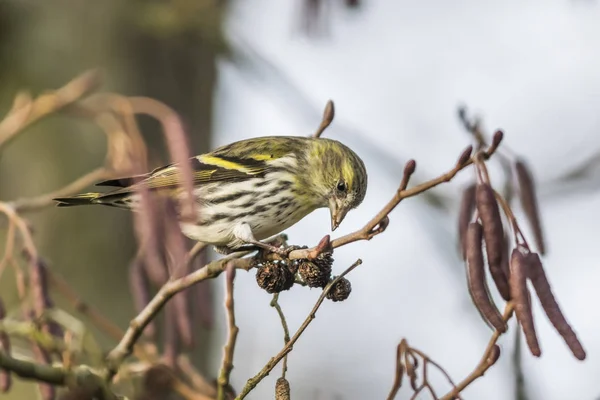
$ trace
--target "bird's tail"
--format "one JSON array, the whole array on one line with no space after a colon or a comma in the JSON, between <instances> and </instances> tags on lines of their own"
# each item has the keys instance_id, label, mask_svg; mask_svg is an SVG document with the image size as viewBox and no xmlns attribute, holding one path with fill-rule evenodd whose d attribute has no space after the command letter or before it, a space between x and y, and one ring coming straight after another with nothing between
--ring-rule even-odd
<instances>
[{"instance_id":1,"label":"bird's tail","mask_svg":"<svg viewBox=\"0 0 600 400\"><path fill-rule=\"evenodd\" d=\"M58 198L52 199L58 202L57 207L64 207L84 205L95 204L99 204L98 198L104 194L101 193L85 193L70 197Z\"/></svg>"}]
</instances>

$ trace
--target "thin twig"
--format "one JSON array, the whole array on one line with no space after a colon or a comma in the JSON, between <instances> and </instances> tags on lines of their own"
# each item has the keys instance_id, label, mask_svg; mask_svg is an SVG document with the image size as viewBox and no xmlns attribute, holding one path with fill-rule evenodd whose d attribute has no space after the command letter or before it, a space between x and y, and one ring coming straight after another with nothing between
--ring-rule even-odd
<instances>
[{"instance_id":1,"label":"thin twig","mask_svg":"<svg viewBox=\"0 0 600 400\"><path fill-rule=\"evenodd\" d=\"M84 73L72 80L62 87L54 91L41 95L33 100L26 100L18 107L13 107L10 113L0 123L0 147L6 144L22 130L43 118L60 110L79 100L90 93L98 87L100 82L100 77L97 71L93 70Z\"/></svg>"},{"instance_id":2,"label":"thin twig","mask_svg":"<svg viewBox=\"0 0 600 400\"><path fill-rule=\"evenodd\" d=\"M0 321L0 332L6 333L10 336L20 337L31 341L41 346L45 350L49 352L61 352L67 350L67 344L61 340L48 333L40 329L36 323L29 321L19 321L6 318L1 320Z\"/></svg>"},{"instance_id":3,"label":"thin twig","mask_svg":"<svg viewBox=\"0 0 600 400\"><path fill-rule=\"evenodd\" d=\"M229 261L233 261L236 268L243 269L250 269L253 261L249 258L239 258L249 253L247 252L236 252L222 259L214 261L188 275L178 279L167 282L139 314L134 319L130 321L129 327L121 339L118 345L108 354L107 359L108 370L107 379L111 379L117 371L119 366L123 361L131 352L142 332L149 322L154 319L157 314L174 295L191 286L203 280L214 278L223 272ZM193 260L188 258L189 262Z\"/></svg>"},{"instance_id":4,"label":"thin twig","mask_svg":"<svg viewBox=\"0 0 600 400\"><path fill-rule=\"evenodd\" d=\"M217 380L217 400L224 400L226 395L226 389L228 385L231 372L233 368L233 359L235 350L235 346L239 329L236 324L235 320L234 299L234 292L235 268L234 263L230 261L226 269L226 293L225 306L227 311L229 332L227 342L224 348L222 364L219 376Z\"/></svg>"},{"instance_id":5,"label":"thin twig","mask_svg":"<svg viewBox=\"0 0 600 400\"><path fill-rule=\"evenodd\" d=\"M497 361L491 356L495 348L497 342L501 334L498 330L495 330L487 345L483 355L480 361L472 372L464 379L460 382L447 394L440 398L440 400L452 400L468 386L477 379L483 376L488 369ZM503 318L506 323L511 317L513 312L514 306L512 302L507 302L503 314Z\"/></svg>"},{"instance_id":6,"label":"thin twig","mask_svg":"<svg viewBox=\"0 0 600 400\"><path fill-rule=\"evenodd\" d=\"M421 351L412 347L411 350L412 352L420 356L423 360L425 365L430 364L440 371L453 388L457 386L446 370L438 363ZM457 394L456 398L460 400L461 398L460 394Z\"/></svg>"},{"instance_id":7,"label":"thin twig","mask_svg":"<svg viewBox=\"0 0 600 400\"><path fill-rule=\"evenodd\" d=\"M246 397L272 370L288 353L292 351L294 345L299 338L314 319L318 310L323 302L326 296L333 287L344 277L362 263L362 260L358 259L358 260L334 279L326 286L309 314L300 327L289 341L278 354L273 357L258 374L248 380L246 384L240 393L236 398L236 400L240 400Z\"/></svg>"},{"instance_id":8,"label":"thin twig","mask_svg":"<svg viewBox=\"0 0 600 400\"><path fill-rule=\"evenodd\" d=\"M279 293L275 293L271 302L270 301L270 306L275 308L280 318L284 333L284 345L287 345L290 340L290 336L287 321L284 314L282 309L279 303L278 304ZM284 357L282 367L282 378L285 378L287 371L287 353Z\"/></svg>"},{"instance_id":9,"label":"thin twig","mask_svg":"<svg viewBox=\"0 0 600 400\"><path fill-rule=\"evenodd\" d=\"M23 379L29 379L53 385L64 386L95 387L101 390L104 399L117 400L117 396L112 393L98 376L87 367L76 367L69 369L41 364L18 359L10 356L0 351L0 368L10 371Z\"/></svg>"},{"instance_id":10,"label":"thin twig","mask_svg":"<svg viewBox=\"0 0 600 400\"><path fill-rule=\"evenodd\" d=\"M68 196L80 191L90 185L100 180L107 179L110 175L110 171L104 167L100 167L82 176L64 187L53 192L35 197L15 200L12 204L16 212L21 212L37 210L48 206L54 204L53 198L55 198Z\"/></svg>"}]
</instances>

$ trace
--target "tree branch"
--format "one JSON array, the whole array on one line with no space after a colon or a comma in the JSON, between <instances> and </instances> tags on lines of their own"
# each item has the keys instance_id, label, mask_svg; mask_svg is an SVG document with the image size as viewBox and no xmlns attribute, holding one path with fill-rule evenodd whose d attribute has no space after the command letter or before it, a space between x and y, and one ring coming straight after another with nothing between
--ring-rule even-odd
<instances>
[{"instance_id":1,"label":"tree branch","mask_svg":"<svg viewBox=\"0 0 600 400\"><path fill-rule=\"evenodd\" d=\"M91 171L65 186L53 192L30 198L18 199L11 203L16 212L22 212L35 210L46 207L54 203L53 199L55 198L68 196L80 191L89 186L99 181L110 177L110 171L105 167L101 167Z\"/></svg>"},{"instance_id":2,"label":"tree branch","mask_svg":"<svg viewBox=\"0 0 600 400\"><path fill-rule=\"evenodd\" d=\"M0 351L0 368L4 369L11 372L24 379L34 380L38 382L42 382L53 385L76 387L94 387L99 389L102 394L101 399L112 400L117 400L117 397L109 390L101 379L87 367L78 367L68 370L62 367L56 367L27 361L14 358Z\"/></svg>"},{"instance_id":3,"label":"tree branch","mask_svg":"<svg viewBox=\"0 0 600 400\"><path fill-rule=\"evenodd\" d=\"M496 363L498 356L494 354L497 351L496 344L501 335L501 331L495 330L487 345L483 355L480 361L472 372L464 379L460 382L447 394L440 398L440 400L453 400L468 386L476 380L484 375L487 370ZM514 306L512 302L508 302L505 307L503 314L503 319L506 323L510 319L513 313Z\"/></svg>"},{"instance_id":4,"label":"tree branch","mask_svg":"<svg viewBox=\"0 0 600 400\"><path fill-rule=\"evenodd\" d=\"M252 266L252 259L248 258L239 258L249 253L247 252L236 252L222 259L214 261L188 275L178 279L169 281L164 285L154 297L146 306L134 319L130 321L129 327L119 343L108 355L106 360L108 368L107 379L111 379L116 373L120 365L126 357L130 355L135 344L141 335L142 331L172 297L179 292L201 281L215 277L221 274L225 269L228 263L232 262L235 268L249 270ZM193 258L188 258L185 262L192 262Z\"/></svg>"},{"instance_id":5,"label":"tree branch","mask_svg":"<svg viewBox=\"0 0 600 400\"><path fill-rule=\"evenodd\" d=\"M235 320L234 299L234 290L235 268L232 262L229 261L226 272L226 293L225 306L227 311L229 331L227 343L224 348L224 352L221 370L217 382L217 400L224 400L226 395L226 389L229 383L230 374L233 368L233 360L235 349L235 345L239 329L236 324Z\"/></svg>"},{"instance_id":6,"label":"tree branch","mask_svg":"<svg viewBox=\"0 0 600 400\"><path fill-rule=\"evenodd\" d=\"M330 243L330 248L334 249L357 241L366 240L370 240L377 235L384 232L389 222L388 216L402 200L418 195L439 185L450 181L462 170L473 163L475 156L470 157L472 147L470 146L463 151L456 164L451 170L435 178L414 187L407 189L408 182L416 167L416 161L410 160L406 163L402 181L397 191L390 201L364 226L360 229L354 232L333 240ZM303 249L293 250L288 256L289 260L306 258L313 259L320 254L317 246L309 249ZM492 143L486 151L482 151L481 156L486 159L495 153L501 141L503 136L501 131L497 131L495 135ZM269 256L274 258L277 256L271 255Z\"/></svg>"},{"instance_id":7,"label":"tree branch","mask_svg":"<svg viewBox=\"0 0 600 400\"><path fill-rule=\"evenodd\" d=\"M246 397L272 370L288 353L292 351L294 345L299 338L314 319L318 310L329 292L340 280L362 263L362 260L359 259L337 277L330 282L324 289L313 308L303 323L290 340L275 357L271 358L262 370L256 375L248 380L241 392L236 398L236 400L240 400Z\"/></svg>"}]
</instances>

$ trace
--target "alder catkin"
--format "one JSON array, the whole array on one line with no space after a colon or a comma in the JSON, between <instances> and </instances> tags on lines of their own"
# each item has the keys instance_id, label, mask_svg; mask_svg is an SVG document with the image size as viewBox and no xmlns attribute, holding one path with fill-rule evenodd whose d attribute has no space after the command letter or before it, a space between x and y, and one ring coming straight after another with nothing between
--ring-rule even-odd
<instances>
[{"instance_id":1,"label":"alder catkin","mask_svg":"<svg viewBox=\"0 0 600 400\"><path fill-rule=\"evenodd\" d=\"M472 299L476 307L485 321L500 332L505 332L507 328L501 314L491 299L485 278L485 274L484 261L482 249L483 228L477 221L468 225L466 237L466 248L468 288Z\"/></svg>"},{"instance_id":2,"label":"alder catkin","mask_svg":"<svg viewBox=\"0 0 600 400\"><path fill-rule=\"evenodd\" d=\"M458 221L458 228L460 245L462 253L463 259L464 261L466 258L466 234L467 228L470 222L474 212L475 208L475 191L476 185L472 184L465 189L463 191L460 205Z\"/></svg>"},{"instance_id":3,"label":"alder catkin","mask_svg":"<svg viewBox=\"0 0 600 400\"><path fill-rule=\"evenodd\" d=\"M504 230L498 204L495 197L494 191L488 183L479 183L476 189L476 205L483 228L483 233L489 269L496 286L503 298L506 299L510 297L510 291L508 283L508 278L505 274L502 268L502 262L504 247L503 243L504 237Z\"/></svg>"},{"instance_id":4,"label":"alder catkin","mask_svg":"<svg viewBox=\"0 0 600 400\"><path fill-rule=\"evenodd\" d=\"M527 278L528 262L527 257L523 254L519 248L515 248L512 252L510 263L511 274L510 279L510 284L511 296L514 302L515 314L525 336L529 349L534 356L539 357L541 353L537 337L531 308L529 291L527 285Z\"/></svg>"},{"instance_id":5,"label":"alder catkin","mask_svg":"<svg viewBox=\"0 0 600 400\"><path fill-rule=\"evenodd\" d=\"M0 369L0 393L5 393L9 391L11 387L12 383L12 378L10 372ZM0 331L0 351L7 355L10 355L10 342L8 334L4 331ZM3 301L0 297L0 321L6 317L6 312Z\"/></svg>"},{"instance_id":6,"label":"alder catkin","mask_svg":"<svg viewBox=\"0 0 600 400\"><path fill-rule=\"evenodd\" d=\"M524 212L532 229L533 234L536 246L540 254L544 255L546 251L545 247L545 243L539 210L535 186L533 176L524 161L518 159L515 164L516 173L519 185L520 201Z\"/></svg>"},{"instance_id":7,"label":"alder catkin","mask_svg":"<svg viewBox=\"0 0 600 400\"><path fill-rule=\"evenodd\" d=\"M151 299L150 286L149 279L147 275L147 270L143 265L145 261L140 257L136 257L133 261L129 268L129 287L132 295L135 308L138 313L144 309ZM149 339L154 339L156 336L156 324L154 320L151 320L143 330L143 335Z\"/></svg>"},{"instance_id":8,"label":"alder catkin","mask_svg":"<svg viewBox=\"0 0 600 400\"><path fill-rule=\"evenodd\" d=\"M528 275L536 292L542 306L548 318L565 342L575 357L580 360L586 359L586 353L576 334L571 327L564 316L553 294L538 254L532 253L527 256L529 270Z\"/></svg>"}]
</instances>

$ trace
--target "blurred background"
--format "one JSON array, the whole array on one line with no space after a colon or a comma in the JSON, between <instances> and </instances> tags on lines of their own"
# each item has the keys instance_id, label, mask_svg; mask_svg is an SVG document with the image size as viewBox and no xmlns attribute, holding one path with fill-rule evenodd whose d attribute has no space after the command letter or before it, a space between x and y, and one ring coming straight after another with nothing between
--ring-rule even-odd
<instances>
[{"instance_id":1,"label":"blurred background","mask_svg":"<svg viewBox=\"0 0 600 400\"><path fill-rule=\"evenodd\" d=\"M432 178L450 169L465 146L472 142L456 115L460 105L481 118L486 133L501 128L505 133L505 145L527 160L536 178L548 251L543 263L560 305L585 346L589 357L584 363L575 360L534 299L534 314L543 354L538 360L525 350L515 352L515 328L501 339L502 357L496 366L463 393L465 399L599 399L600 304L598 243L600 224L600 5L593 0L497 1L272 0L72 1L2 0L0 6L0 111L7 113L18 90L27 89L35 94L59 87L89 68L102 68L105 91L156 98L180 113L195 154L235 140L266 135L309 135L318 126L325 102L335 100L337 118L324 135L345 142L363 158L370 176L366 201L348 216L339 229L339 236L359 228L389 200L401 179L404 162L413 157L418 162L414 182ZM450 183L403 203L391 215L388 230L373 240L344 247L335 252L334 275L361 257L364 264L349 276L354 292L345 303L325 303L290 355L288 376L294 399L385 399L393 379L396 346L403 337L445 367L455 381L464 378L476 366L492 331L482 322L468 295L463 262L457 250L457 217L460 192L473 176L467 170ZM28 215L40 253L86 300L123 327L135 314L128 283L128 266L137 249L129 213L102 207L62 209L51 207ZM0 200L10 200L45 193L61 187L103 163L107 144L97 125L58 114L28 129L0 151ZM240 389L282 346L281 325L267 294L256 286L253 272L239 271L236 282L236 306L239 335L231 384ZM223 276L204 288L195 301L213 306L214 320L196 326L197 338L191 358L201 371L214 378L219 367L226 328L223 304ZM292 331L305 319L320 291L301 289L283 293L280 300ZM330 230L327 210L319 210L288 231L291 243L313 245ZM169 161L157 123L141 118L141 129L148 143L151 168ZM272 399L274 383L280 372L278 367L248 398ZM0 294L9 305L18 301L13 279L0 280ZM35 386L20 382L6 399L36 398ZM442 376L431 376L440 394L449 389ZM503 176L499 167L492 167L492 180L501 184ZM104 348L115 344L97 331ZM397 398L410 398L411 391L405 387Z\"/></svg>"}]
</instances>

